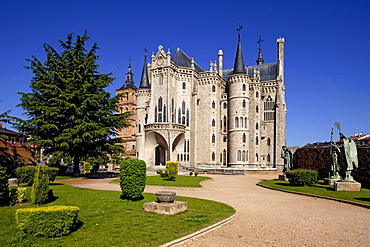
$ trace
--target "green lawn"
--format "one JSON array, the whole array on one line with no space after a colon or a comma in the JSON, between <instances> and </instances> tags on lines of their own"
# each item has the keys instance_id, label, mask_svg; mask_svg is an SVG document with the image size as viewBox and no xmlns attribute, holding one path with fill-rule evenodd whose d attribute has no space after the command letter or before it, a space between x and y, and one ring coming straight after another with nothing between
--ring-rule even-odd
<instances>
[{"instance_id":1,"label":"green lawn","mask_svg":"<svg viewBox=\"0 0 370 247\"><path fill-rule=\"evenodd\" d=\"M80 207L79 219L81 225L78 230L67 236L56 238L37 238L30 236L22 236L21 231L17 230L15 219L15 212L17 208L32 207L36 207L31 205L25 205L9 207L0 207L0 230L0 246L121 246L157 246L189 234L222 220L230 216L235 213L234 209L228 205L212 201L185 197L176 197L176 200L188 202L188 211L175 215L169 216L143 212L142 209L145 202L155 201L155 194L144 194L145 198L141 201L137 201L133 202L120 199L121 192L109 191L101 191L78 188L59 183L55 183L51 186L57 199L53 202L46 205L71 205ZM30 187L26 190L29 194Z\"/></svg>"},{"instance_id":2,"label":"green lawn","mask_svg":"<svg viewBox=\"0 0 370 247\"><path fill-rule=\"evenodd\" d=\"M206 177L198 176L197 177L193 176L185 176L181 175L177 176L175 181L171 181L166 178L161 177L159 175L155 176L147 176L146 181L146 185L161 186L183 187L202 187L199 182L206 180L211 179L210 177ZM113 182L118 182L121 180L119 179L114 179Z\"/></svg>"},{"instance_id":3,"label":"green lawn","mask_svg":"<svg viewBox=\"0 0 370 247\"><path fill-rule=\"evenodd\" d=\"M361 191L357 192L345 191L335 191L333 185L324 185L322 181L319 181L319 183L312 187L308 187L290 186L289 181L271 180L267 180L258 183L258 184L274 188L298 192L310 194L323 196L333 198L356 202L364 204L370 205L370 189L361 188Z\"/></svg>"}]
</instances>

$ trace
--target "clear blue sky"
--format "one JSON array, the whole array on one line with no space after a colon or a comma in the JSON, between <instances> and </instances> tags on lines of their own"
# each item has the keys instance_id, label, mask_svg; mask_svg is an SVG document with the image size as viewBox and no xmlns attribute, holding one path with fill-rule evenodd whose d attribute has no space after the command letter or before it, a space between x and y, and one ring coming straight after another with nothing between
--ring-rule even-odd
<instances>
[{"instance_id":1,"label":"clear blue sky","mask_svg":"<svg viewBox=\"0 0 370 247\"><path fill-rule=\"evenodd\" d=\"M28 92L32 73L24 68L28 63L24 60L33 54L43 62L46 56L41 45L45 42L57 48L59 39L65 40L67 34L73 32L80 35L87 30L92 42L98 43L101 48L98 52L101 73L112 73L116 79L108 91L114 94L116 89L122 86L127 71L128 57L131 56L135 83L139 83L143 60L143 48L147 48L150 54L157 51L158 45L163 45L166 51L169 47L173 55L179 46L202 67L208 71L210 59L215 60L219 49L224 51L224 69L233 67L237 41L236 29L239 23L243 24L242 41L245 65L254 65L257 58L259 34L264 41L262 45L265 63L276 62L276 38L285 37L285 77L287 109L287 145L304 145L309 142L326 141L330 139L330 131L334 122L341 122L343 133L349 136L360 133L370 133L370 111L369 107L370 83L370 1L312 0L229 1L174 1L140 1L54 0L50 1L0 0L0 101L0 113L12 109L12 115L21 117L22 109L15 107L19 102L18 92Z\"/></svg>"}]
</instances>

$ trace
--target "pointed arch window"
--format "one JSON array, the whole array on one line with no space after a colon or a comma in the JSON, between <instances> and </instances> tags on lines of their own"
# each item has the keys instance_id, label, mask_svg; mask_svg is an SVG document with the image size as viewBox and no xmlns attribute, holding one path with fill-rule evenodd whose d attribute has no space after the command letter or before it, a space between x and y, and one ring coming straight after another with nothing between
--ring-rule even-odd
<instances>
[{"instance_id":1,"label":"pointed arch window","mask_svg":"<svg viewBox=\"0 0 370 247\"><path fill-rule=\"evenodd\" d=\"M271 141L269 137L267 140L267 146L271 146Z\"/></svg>"},{"instance_id":2,"label":"pointed arch window","mask_svg":"<svg viewBox=\"0 0 370 247\"><path fill-rule=\"evenodd\" d=\"M256 130L260 129L259 128L259 126L257 122L256 124Z\"/></svg>"},{"instance_id":3,"label":"pointed arch window","mask_svg":"<svg viewBox=\"0 0 370 247\"><path fill-rule=\"evenodd\" d=\"M162 112L160 111L162 111L162 107L163 101L162 97L159 97L158 102L158 111Z\"/></svg>"},{"instance_id":4,"label":"pointed arch window","mask_svg":"<svg viewBox=\"0 0 370 247\"><path fill-rule=\"evenodd\" d=\"M166 122L167 119L166 118L167 112L166 105L164 105L163 110L163 122Z\"/></svg>"},{"instance_id":5,"label":"pointed arch window","mask_svg":"<svg viewBox=\"0 0 370 247\"><path fill-rule=\"evenodd\" d=\"M239 126L239 118L237 117L235 117L235 128L238 128Z\"/></svg>"},{"instance_id":6,"label":"pointed arch window","mask_svg":"<svg viewBox=\"0 0 370 247\"><path fill-rule=\"evenodd\" d=\"M223 118L223 130L226 131L227 123L227 119L225 115Z\"/></svg>"},{"instance_id":7,"label":"pointed arch window","mask_svg":"<svg viewBox=\"0 0 370 247\"><path fill-rule=\"evenodd\" d=\"M216 102L212 101L212 106L213 110L215 107L215 103Z\"/></svg>"},{"instance_id":8,"label":"pointed arch window","mask_svg":"<svg viewBox=\"0 0 370 247\"><path fill-rule=\"evenodd\" d=\"M184 100L182 103L182 114L186 114L185 113L186 104Z\"/></svg>"},{"instance_id":9,"label":"pointed arch window","mask_svg":"<svg viewBox=\"0 0 370 247\"><path fill-rule=\"evenodd\" d=\"M158 116L158 122L162 122L162 113L159 113Z\"/></svg>"},{"instance_id":10,"label":"pointed arch window","mask_svg":"<svg viewBox=\"0 0 370 247\"><path fill-rule=\"evenodd\" d=\"M244 124L244 119L242 116L240 119L240 127L243 128Z\"/></svg>"},{"instance_id":11,"label":"pointed arch window","mask_svg":"<svg viewBox=\"0 0 370 247\"><path fill-rule=\"evenodd\" d=\"M255 161L259 162L258 161L259 159L259 156L257 152L255 156Z\"/></svg>"},{"instance_id":12,"label":"pointed arch window","mask_svg":"<svg viewBox=\"0 0 370 247\"><path fill-rule=\"evenodd\" d=\"M256 113L260 112L259 111L259 107L257 105L256 107Z\"/></svg>"},{"instance_id":13,"label":"pointed arch window","mask_svg":"<svg viewBox=\"0 0 370 247\"><path fill-rule=\"evenodd\" d=\"M138 133L141 133L141 125L139 123L138 128Z\"/></svg>"},{"instance_id":14,"label":"pointed arch window","mask_svg":"<svg viewBox=\"0 0 370 247\"><path fill-rule=\"evenodd\" d=\"M256 96L257 99L259 96L259 92L257 90L255 94Z\"/></svg>"},{"instance_id":15,"label":"pointed arch window","mask_svg":"<svg viewBox=\"0 0 370 247\"><path fill-rule=\"evenodd\" d=\"M227 135L223 136L223 142L227 142L227 136L225 136Z\"/></svg>"},{"instance_id":16,"label":"pointed arch window","mask_svg":"<svg viewBox=\"0 0 370 247\"><path fill-rule=\"evenodd\" d=\"M241 152L239 149L237 152L237 161L241 161Z\"/></svg>"},{"instance_id":17,"label":"pointed arch window","mask_svg":"<svg viewBox=\"0 0 370 247\"><path fill-rule=\"evenodd\" d=\"M186 121L186 119L184 115L182 118L182 124L185 125Z\"/></svg>"},{"instance_id":18,"label":"pointed arch window","mask_svg":"<svg viewBox=\"0 0 370 247\"><path fill-rule=\"evenodd\" d=\"M275 113L274 115L275 107L275 103L270 95L269 95L264 103L264 120L267 121L271 121L275 120Z\"/></svg>"},{"instance_id":19,"label":"pointed arch window","mask_svg":"<svg viewBox=\"0 0 370 247\"><path fill-rule=\"evenodd\" d=\"M243 84L242 86L242 90L245 91L246 91L246 84Z\"/></svg>"},{"instance_id":20,"label":"pointed arch window","mask_svg":"<svg viewBox=\"0 0 370 247\"><path fill-rule=\"evenodd\" d=\"M271 162L271 157L269 153L267 156L267 162Z\"/></svg>"},{"instance_id":21,"label":"pointed arch window","mask_svg":"<svg viewBox=\"0 0 370 247\"><path fill-rule=\"evenodd\" d=\"M245 123L244 127L245 126L246 129L248 127L247 122L247 117L244 118Z\"/></svg>"},{"instance_id":22,"label":"pointed arch window","mask_svg":"<svg viewBox=\"0 0 370 247\"><path fill-rule=\"evenodd\" d=\"M212 140L211 138L212 143L215 143L215 134L212 134Z\"/></svg>"},{"instance_id":23,"label":"pointed arch window","mask_svg":"<svg viewBox=\"0 0 370 247\"><path fill-rule=\"evenodd\" d=\"M155 106L155 121L153 122L157 122L157 106Z\"/></svg>"},{"instance_id":24,"label":"pointed arch window","mask_svg":"<svg viewBox=\"0 0 370 247\"><path fill-rule=\"evenodd\" d=\"M212 127L215 127L215 121L216 120L212 119Z\"/></svg>"},{"instance_id":25,"label":"pointed arch window","mask_svg":"<svg viewBox=\"0 0 370 247\"><path fill-rule=\"evenodd\" d=\"M258 136L256 136L255 143L257 145L259 145L259 140Z\"/></svg>"},{"instance_id":26,"label":"pointed arch window","mask_svg":"<svg viewBox=\"0 0 370 247\"><path fill-rule=\"evenodd\" d=\"M242 105L243 108L247 107L246 106L246 102L247 101L243 100Z\"/></svg>"},{"instance_id":27,"label":"pointed arch window","mask_svg":"<svg viewBox=\"0 0 370 247\"><path fill-rule=\"evenodd\" d=\"M245 154L246 156L245 150L243 150L242 153L242 161L245 162L246 160Z\"/></svg>"},{"instance_id":28,"label":"pointed arch window","mask_svg":"<svg viewBox=\"0 0 370 247\"><path fill-rule=\"evenodd\" d=\"M216 90L215 86L213 84L212 86L212 92L215 92Z\"/></svg>"},{"instance_id":29,"label":"pointed arch window","mask_svg":"<svg viewBox=\"0 0 370 247\"><path fill-rule=\"evenodd\" d=\"M186 145L187 147L187 143L185 139L184 141L184 151L185 153L187 149Z\"/></svg>"},{"instance_id":30,"label":"pointed arch window","mask_svg":"<svg viewBox=\"0 0 370 247\"><path fill-rule=\"evenodd\" d=\"M187 152L190 152L190 140L188 138L187 143Z\"/></svg>"},{"instance_id":31,"label":"pointed arch window","mask_svg":"<svg viewBox=\"0 0 370 247\"><path fill-rule=\"evenodd\" d=\"M184 81L182 84L182 88L183 90L186 89L186 83Z\"/></svg>"},{"instance_id":32,"label":"pointed arch window","mask_svg":"<svg viewBox=\"0 0 370 247\"><path fill-rule=\"evenodd\" d=\"M213 151L211 157L212 161L215 161L215 153Z\"/></svg>"},{"instance_id":33,"label":"pointed arch window","mask_svg":"<svg viewBox=\"0 0 370 247\"><path fill-rule=\"evenodd\" d=\"M189 123L190 119L189 114L189 109L187 109L186 114L186 126L189 127Z\"/></svg>"},{"instance_id":34,"label":"pointed arch window","mask_svg":"<svg viewBox=\"0 0 370 247\"><path fill-rule=\"evenodd\" d=\"M179 109L178 112L178 124L181 124L181 109Z\"/></svg>"},{"instance_id":35,"label":"pointed arch window","mask_svg":"<svg viewBox=\"0 0 370 247\"><path fill-rule=\"evenodd\" d=\"M246 135L247 134L243 133L242 140L244 142L246 142Z\"/></svg>"}]
</instances>

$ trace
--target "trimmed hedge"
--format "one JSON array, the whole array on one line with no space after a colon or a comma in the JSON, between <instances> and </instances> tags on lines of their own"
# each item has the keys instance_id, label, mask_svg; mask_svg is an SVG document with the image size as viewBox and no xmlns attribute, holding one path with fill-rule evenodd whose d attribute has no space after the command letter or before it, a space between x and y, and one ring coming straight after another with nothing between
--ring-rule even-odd
<instances>
[{"instance_id":1,"label":"trimmed hedge","mask_svg":"<svg viewBox=\"0 0 370 247\"><path fill-rule=\"evenodd\" d=\"M70 234L72 230L76 227L79 208L74 206L50 206L48 207L26 208L18 209L16 212L16 221L20 230L27 234L33 235L37 237L57 237Z\"/></svg>"},{"instance_id":2,"label":"trimmed hedge","mask_svg":"<svg viewBox=\"0 0 370 247\"><path fill-rule=\"evenodd\" d=\"M316 184L318 180L318 172L313 170L297 169L298 170L286 171L285 173L291 185L298 186L312 186Z\"/></svg>"},{"instance_id":3,"label":"trimmed hedge","mask_svg":"<svg viewBox=\"0 0 370 247\"><path fill-rule=\"evenodd\" d=\"M7 205L9 204L9 194L8 181L8 177L6 173L6 171L4 167L0 166L0 206Z\"/></svg>"},{"instance_id":4,"label":"trimmed hedge","mask_svg":"<svg viewBox=\"0 0 370 247\"><path fill-rule=\"evenodd\" d=\"M323 179L330 176L330 147L306 147L297 149L294 155L294 159L295 167L299 169L304 169L317 170L319 173L319 179ZM354 169L352 172L352 176L356 181L361 183L361 187L370 188L370 146L357 146L357 150L359 167ZM343 155L343 148L339 147ZM340 174L342 177L346 174Z\"/></svg>"},{"instance_id":5,"label":"trimmed hedge","mask_svg":"<svg viewBox=\"0 0 370 247\"><path fill-rule=\"evenodd\" d=\"M18 178L18 181L21 183L27 183L30 187L33 183L36 171L36 166L23 166L25 167L20 167L16 169L16 173ZM53 182L55 179L59 171L59 169L57 168L49 167L45 167L45 172L48 176L49 177L49 181Z\"/></svg>"},{"instance_id":6,"label":"trimmed hedge","mask_svg":"<svg viewBox=\"0 0 370 247\"><path fill-rule=\"evenodd\" d=\"M122 192L122 199L137 200L143 199L142 193L145 189L146 177L146 164L143 160L135 159L126 159L121 162L120 169L120 185Z\"/></svg>"},{"instance_id":7,"label":"trimmed hedge","mask_svg":"<svg viewBox=\"0 0 370 247\"><path fill-rule=\"evenodd\" d=\"M178 161L167 161L166 164L166 172L169 179L170 180L174 180L172 181L176 180L176 178L178 174Z\"/></svg>"},{"instance_id":8,"label":"trimmed hedge","mask_svg":"<svg viewBox=\"0 0 370 247\"><path fill-rule=\"evenodd\" d=\"M40 165L38 165L36 170L35 177L32 187L31 194L31 202L34 204L43 204L48 202L53 196L52 191L49 187L49 178L47 173L46 172L46 167L44 167Z\"/></svg>"}]
</instances>

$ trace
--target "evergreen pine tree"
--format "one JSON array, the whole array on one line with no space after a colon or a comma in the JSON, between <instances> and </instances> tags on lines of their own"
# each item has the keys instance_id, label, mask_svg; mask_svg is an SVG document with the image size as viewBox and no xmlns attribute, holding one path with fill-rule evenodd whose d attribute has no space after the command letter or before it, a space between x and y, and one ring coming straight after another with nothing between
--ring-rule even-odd
<instances>
[{"instance_id":1,"label":"evergreen pine tree","mask_svg":"<svg viewBox=\"0 0 370 247\"><path fill-rule=\"evenodd\" d=\"M101 74L97 71L98 67L96 61L98 57L96 53L98 47L95 42L88 52L85 47L89 38L86 33L82 36L78 36L74 43L73 34L69 34L66 41L59 40L62 52L58 52L51 46L47 44L43 45L46 55L46 61L43 63L34 56L30 59L25 59L31 64L25 68L31 69L34 75L31 81L31 93L21 93L21 102L18 106L24 109L28 119L19 123L19 129L27 134L33 135L30 143L42 144L46 154L58 153L73 159L74 169L75 174L79 174L79 167L80 161L89 157L100 157L109 152L121 152L123 147L114 144L121 141L114 139L115 130L129 126L125 120L130 113L115 114L118 100L121 94L111 98L109 93L104 90L114 81L110 74Z\"/></svg>"}]
</instances>

